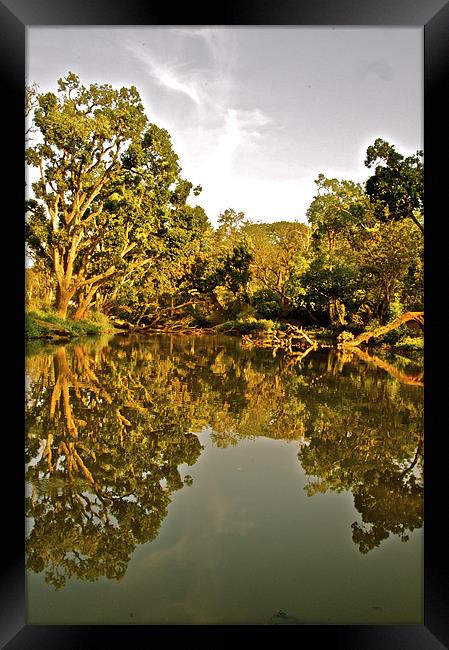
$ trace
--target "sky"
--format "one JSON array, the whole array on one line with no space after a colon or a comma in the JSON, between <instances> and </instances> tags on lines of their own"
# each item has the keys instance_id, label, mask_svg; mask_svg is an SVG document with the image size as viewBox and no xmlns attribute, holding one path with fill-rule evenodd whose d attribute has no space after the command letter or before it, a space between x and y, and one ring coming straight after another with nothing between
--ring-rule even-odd
<instances>
[{"instance_id":1,"label":"sky","mask_svg":"<svg viewBox=\"0 0 449 650\"><path fill-rule=\"evenodd\" d=\"M141 96L149 121L168 130L182 170L182 177L203 188L202 193L188 202L203 206L213 226L223 211L230 207L256 222L306 220L306 211L316 193L315 180L321 172L327 177L364 182L371 172L364 164L367 147L380 137L394 145L401 154L409 155L423 148L423 27L250 27L204 26L72 27L27 27L27 84L38 83L38 91L56 90L57 79L75 71L83 84L109 83L116 87L135 85Z\"/></svg>"}]
</instances>

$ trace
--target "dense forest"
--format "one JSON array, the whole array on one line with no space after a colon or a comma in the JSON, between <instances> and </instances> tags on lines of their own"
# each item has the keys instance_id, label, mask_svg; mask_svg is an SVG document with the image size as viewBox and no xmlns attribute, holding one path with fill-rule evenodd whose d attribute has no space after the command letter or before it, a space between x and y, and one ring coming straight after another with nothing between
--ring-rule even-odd
<instances>
[{"instance_id":1,"label":"dense forest","mask_svg":"<svg viewBox=\"0 0 449 650\"><path fill-rule=\"evenodd\" d=\"M200 204L201 187L184 178L169 132L149 121L136 87L114 89L110 84L84 86L75 73L58 80L58 92L39 92L36 84L26 88L26 162L30 169L27 191L25 229L27 256L32 262L26 270L26 300L28 313L47 314L73 322L124 323L133 326L164 327L177 322L191 328L222 328L231 321L249 330L288 322L355 333L372 330L407 311L423 311L423 152L403 156L392 144L378 138L366 150L367 180L365 184L318 175L315 195L302 221L257 222L248 220L238 207L224 207L214 228Z\"/></svg>"}]
</instances>

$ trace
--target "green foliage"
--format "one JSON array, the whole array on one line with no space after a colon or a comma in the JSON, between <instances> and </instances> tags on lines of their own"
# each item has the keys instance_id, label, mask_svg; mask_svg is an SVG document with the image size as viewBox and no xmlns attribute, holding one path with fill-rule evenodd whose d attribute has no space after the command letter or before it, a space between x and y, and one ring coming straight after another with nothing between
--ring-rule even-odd
<instances>
[{"instance_id":1,"label":"green foliage","mask_svg":"<svg viewBox=\"0 0 449 650\"><path fill-rule=\"evenodd\" d=\"M235 244L239 232L244 224L245 216L243 212L238 212L233 209L229 208L218 216L218 235L221 239L230 241L231 245Z\"/></svg>"},{"instance_id":2,"label":"green foliage","mask_svg":"<svg viewBox=\"0 0 449 650\"><path fill-rule=\"evenodd\" d=\"M379 138L368 148L365 163L367 167L375 166L375 173L366 181L366 191L374 206L376 216L381 222L400 221L407 218L412 220L423 233L424 182L423 161L423 151L417 151L415 155L406 157L396 151L394 146Z\"/></svg>"},{"instance_id":3,"label":"green foliage","mask_svg":"<svg viewBox=\"0 0 449 650\"><path fill-rule=\"evenodd\" d=\"M422 237L408 219L378 219L377 212L379 205L373 195L366 193L360 185L335 179L327 179L321 174L317 181L318 192L309 209L308 216L313 230L314 252L309 268L299 277L305 292L301 301L321 319L328 309L330 322L336 320L337 303L344 305L344 313L337 320L351 322L356 326L362 327L374 317L384 323L389 320L394 296L398 297L404 310L408 309L421 310L423 302L423 256ZM376 153L385 155L385 148L376 141L375 146L368 149L368 160L373 162ZM399 335L392 333L393 338Z\"/></svg>"},{"instance_id":4,"label":"green foliage","mask_svg":"<svg viewBox=\"0 0 449 650\"><path fill-rule=\"evenodd\" d=\"M424 351L424 337L413 337L404 335L401 340L395 343L395 347L399 350Z\"/></svg>"},{"instance_id":5,"label":"green foliage","mask_svg":"<svg viewBox=\"0 0 449 650\"><path fill-rule=\"evenodd\" d=\"M271 224L246 222L242 231L248 238L253 256L250 266L251 276L249 286L249 291L253 296L262 291L272 292L273 300L280 301L283 312L287 312L297 305L299 297L304 293L299 280L299 275L307 269L309 259L310 228L304 223L280 221ZM278 314L265 312L267 316L271 315L275 317Z\"/></svg>"},{"instance_id":6,"label":"green foliage","mask_svg":"<svg viewBox=\"0 0 449 650\"><path fill-rule=\"evenodd\" d=\"M91 322L90 320L85 320L77 322L70 322L69 329L74 336L98 335L102 332L103 326L95 322Z\"/></svg>"},{"instance_id":7,"label":"green foliage","mask_svg":"<svg viewBox=\"0 0 449 650\"><path fill-rule=\"evenodd\" d=\"M257 312L253 305L248 304L244 304L241 308L236 315L236 319L234 320L256 320L257 318Z\"/></svg>"},{"instance_id":8,"label":"green foliage","mask_svg":"<svg viewBox=\"0 0 449 650\"><path fill-rule=\"evenodd\" d=\"M405 323L398 328L391 331L378 338L377 344L397 345L410 331ZM388 312L388 321L392 321L406 311L402 305L398 294L396 294L390 304Z\"/></svg>"},{"instance_id":9,"label":"green foliage","mask_svg":"<svg viewBox=\"0 0 449 650\"><path fill-rule=\"evenodd\" d=\"M65 316L69 301L79 291L108 278L116 272L116 265L126 252L118 223L114 224L113 214L104 208L113 187L122 172L120 157L127 146L138 138L147 121L139 95L135 87L114 89L108 84L92 84L88 87L82 85L78 76L71 72L64 78L58 79L58 94L48 92L37 95L34 116L34 126L39 136L33 145L26 149L26 162L39 170L39 180L32 184L34 197L27 205L26 237L30 254L45 263L57 281L56 307L61 316ZM104 255L112 229L117 246Z\"/></svg>"},{"instance_id":10,"label":"green foliage","mask_svg":"<svg viewBox=\"0 0 449 650\"><path fill-rule=\"evenodd\" d=\"M306 272L302 274L300 280L305 292L305 300L321 317L326 319L331 324L346 325L345 313L347 305L352 311L358 308L356 293L360 281L359 272L355 265L341 260L333 254L317 254Z\"/></svg>"},{"instance_id":11,"label":"green foliage","mask_svg":"<svg viewBox=\"0 0 449 650\"><path fill-rule=\"evenodd\" d=\"M25 338L30 339L37 338L41 336L43 332L42 328L36 323L32 315L26 312L25 317Z\"/></svg>"},{"instance_id":12,"label":"green foliage","mask_svg":"<svg viewBox=\"0 0 449 650\"><path fill-rule=\"evenodd\" d=\"M249 267L253 257L246 241L241 240L233 247L232 251L219 259L219 265L215 272L212 282L216 286L221 285L226 287L235 295L245 291L247 285L250 278L250 272Z\"/></svg>"},{"instance_id":13,"label":"green foliage","mask_svg":"<svg viewBox=\"0 0 449 650\"><path fill-rule=\"evenodd\" d=\"M277 328L275 321L264 319L256 319L251 318L244 320L235 320L227 321L215 327L218 332L229 332L243 334L247 334L260 331L270 331Z\"/></svg>"},{"instance_id":14,"label":"green foliage","mask_svg":"<svg viewBox=\"0 0 449 650\"><path fill-rule=\"evenodd\" d=\"M110 320L107 315L106 315L100 311L96 310L89 310L88 315L88 319L90 323L96 324L103 328L107 328L111 326Z\"/></svg>"},{"instance_id":15,"label":"green foliage","mask_svg":"<svg viewBox=\"0 0 449 650\"><path fill-rule=\"evenodd\" d=\"M280 295L276 292L270 289L262 289L252 294L252 302L257 311L258 315L263 318L276 318L281 314L282 308L282 301Z\"/></svg>"},{"instance_id":16,"label":"green foliage","mask_svg":"<svg viewBox=\"0 0 449 650\"><path fill-rule=\"evenodd\" d=\"M361 185L346 180L330 179L325 178L323 174L319 174L318 178L315 182L317 186L317 194L313 200L307 212L307 216L312 229L315 246L328 251L333 250L337 245L341 248L343 244L354 243L361 224L366 217L369 209L368 202Z\"/></svg>"},{"instance_id":17,"label":"green foliage","mask_svg":"<svg viewBox=\"0 0 449 650\"><path fill-rule=\"evenodd\" d=\"M162 291L158 286L156 293L175 293L175 286L183 280L167 270L181 259L186 271L198 246L198 239L210 226L204 209L186 204L190 193L197 197L202 188L180 177L181 169L168 132L147 120L136 87L113 89L109 84L82 86L77 75L70 73L58 82L58 94L46 93L37 96L34 123L41 140L26 150L27 162L40 170L40 180L33 184L34 198L27 202L26 240L30 254L45 263L56 280L56 307L61 316L65 316L70 299L78 304L73 317L82 320L94 300L110 311L116 302L124 307L133 303L133 293L139 295L139 302L146 301L146 291L157 279L162 281Z\"/></svg>"},{"instance_id":18,"label":"green foliage","mask_svg":"<svg viewBox=\"0 0 449 650\"><path fill-rule=\"evenodd\" d=\"M34 310L26 312L26 338L29 339L51 333L51 329L45 331L44 324L40 325L35 322L37 320L50 325L56 325L73 337L79 337L97 335L110 326L103 316L98 315L92 320L86 320L75 322L68 318L62 318L54 311L50 309L44 310Z\"/></svg>"}]
</instances>

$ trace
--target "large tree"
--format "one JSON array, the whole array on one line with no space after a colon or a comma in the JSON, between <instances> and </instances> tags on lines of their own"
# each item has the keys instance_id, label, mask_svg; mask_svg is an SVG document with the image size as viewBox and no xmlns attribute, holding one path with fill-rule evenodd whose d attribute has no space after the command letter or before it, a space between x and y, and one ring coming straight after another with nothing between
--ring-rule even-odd
<instances>
[{"instance_id":1,"label":"large tree","mask_svg":"<svg viewBox=\"0 0 449 650\"><path fill-rule=\"evenodd\" d=\"M298 278L305 291L305 302L309 313L315 312L322 316L327 312L331 325L342 325L346 323L346 315L348 307L353 310L357 303L355 293L360 284L359 263L359 254L362 247L361 236L371 231L372 213L368 198L360 185L351 181L328 178L320 173L316 181L317 192L307 212L307 216L312 232L312 245L313 257L309 268Z\"/></svg>"},{"instance_id":2,"label":"large tree","mask_svg":"<svg viewBox=\"0 0 449 650\"><path fill-rule=\"evenodd\" d=\"M316 178L317 193L307 211L308 221L312 229L313 237L316 247L330 251L336 249L351 248L349 240L351 234L357 232L364 223L368 210L368 200L361 185L347 180L339 180L335 178L326 178L322 173Z\"/></svg>"},{"instance_id":3,"label":"large tree","mask_svg":"<svg viewBox=\"0 0 449 650\"><path fill-rule=\"evenodd\" d=\"M374 174L366 181L366 191L375 207L376 216L383 222L411 219L424 235L423 214L424 184L423 167L423 151L418 151L413 155L406 157L396 151L394 146L379 138L367 150L365 165L370 168L374 167Z\"/></svg>"},{"instance_id":4,"label":"large tree","mask_svg":"<svg viewBox=\"0 0 449 650\"><path fill-rule=\"evenodd\" d=\"M295 292L291 282L292 274L304 270L307 265L308 252L310 240L310 229L305 223L280 221L268 224L246 222L243 231L248 237L253 249L253 257L250 268L252 277L251 288L256 296L256 303L258 298L278 297L283 308L291 307L294 302Z\"/></svg>"},{"instance_id":5,"label":"large tree","mask_svg":"<svg viewBox=\"0 0 449 650\"><path fill-rule=\"evenodd\" d=\"M343 325L345 320L344 313L349 309L355 324L366 324L366 318L374 317L385 323L392 316L391 309L395 300L399 307L418 309L422 308L422 237L407 217L407 211L390 214L381 201L378 194L370 196L360 185L347 181L325 178L321 173L316 182L318 191L307 213L312 228L314 256L310 268L300 279L306 290L306 298L323 312L328 306L331 323ZM400 190L393 175L384 174L384 168L376 170L384 198L390 193L399 196L402 191L404 206L406 192L410 192L410 202L414 200L413 187L403 184ZM368 158L390 154L397 159L389 146L376 139L376 147L368 148Z\"/></svg>"},{"instance_id":6,"label":"large tree","mask_svg":"<svg viewBox=\"0 0 449 650\"><path fill-rule=\"evenodd\" d=\"M28 204L27 238L32 254L46 259L56 278L56 310L65 318L69 302L80 289L88 289L113 275L117 269L114 262L98 273L89 273L87 268L94 242L100 242L108 226L110 215L103 213L104 203L101 197L107 185L111 184L121 171L121 155L130 143L139 136L147 121L139 95L135 87L114 89L108 84L92 84L88 87L82 85L77 75L69 73L66 78L58 79L58 93L48 92L37 95L33 121L37 131L37 142L26 150L26 162L38 170L38 180L32 184L35 200ZM126 256L129 243L125 237L119 256Z\"/></svg>"},{"instance_id":7,"label":"large tree","mask_svg":"<svg viewBox=\"0 0 449 650\"><path fill-rule=\"evenodd\" d=\"M243 228L245 217L244 213L229 208L218 216L218 226L214 231L202 229L201 234L201 245L197 250L195 257L188 268L188 280L191 290L198 292L203 300L203 306L211 312L217 312L222 316L225 311L229 317L233 311L237 313L248 299L248 287L251 276L250 265L253 258L253 249Z\"/></svg>"},{"instance_id":8,"label":"large tree","mask_svg":"<svg viewBox=\"0 0 449 650\"><path fill-rule=\"evenodd\" d=\"M192 244L208 226L207 216L200 206L193 207L186 203L190 193L198 195L201 188L180 177L181 169L168 132L154 124L149 124L138 141L133 141L122 157L122 171L105 193L104 210L110 217L105 227L101 240L92 242L88 264L90 274L95 275L108 270L113 261L116 272L102 282L100 287L93 285L79 294L75 319L82 317L95 298L97 305L109 303L109 310L119 306L133 319L157 307L163 294L174 294L181 279L178 267L181 257L185 268L192 250Z\"/></svg>"},{"instance_id":9,"label":"large tree","mask_svg":"<svg viewBox=\"0 0 449 650\"><path fill-rule=\"evenodd\" d=\"M360 240L361 248L358 257L358 263L360 271L359 293L364 295L364 302L370 306L373 316L384 323L408 309L423 310L423 239L417 229L407 220L401 220L384 223L379 223L368 233L360 234ZM397 313L392 313L392 304L397 302Z\"/></svg>"}]
</instances>

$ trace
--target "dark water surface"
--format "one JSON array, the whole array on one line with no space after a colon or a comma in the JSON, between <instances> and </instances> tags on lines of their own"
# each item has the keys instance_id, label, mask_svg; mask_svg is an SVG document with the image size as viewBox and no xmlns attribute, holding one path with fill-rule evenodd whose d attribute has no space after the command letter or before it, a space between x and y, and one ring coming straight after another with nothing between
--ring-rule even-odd
<instances>
[{"instance_id":1,"label":"dark water surface","mask_svg":"<svg viewBox=\"0 0 449 650\"><path fill-rule=\"evenodd\" d=\"M417 361L385 354L374 359L360 353L343 355L332 349L313 351L299 363L264 350L242 350L238 339L226 337L112 337L90 342L34 349L27 356L26 456L27 572L27 623L226 624L423 623L423 401L422 368Z\"/></svg>"}]
</instances>

